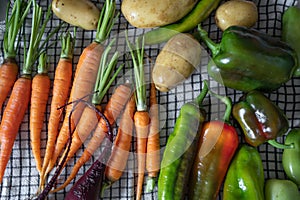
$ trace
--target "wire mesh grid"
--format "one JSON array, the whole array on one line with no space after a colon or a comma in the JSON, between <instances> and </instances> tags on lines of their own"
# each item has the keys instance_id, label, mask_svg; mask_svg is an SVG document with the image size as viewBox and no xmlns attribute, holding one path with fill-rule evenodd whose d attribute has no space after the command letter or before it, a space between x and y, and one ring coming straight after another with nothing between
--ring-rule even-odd
<instances>
[{"instance_id":1,"label":"wire mesh grid","mask_svg":"<svg viewBox=\"0 0 300 200\"><path fill-rule=\"evenodd\" d=\"M6 170L3 182L0 186L0 199L28 199L35 195L40 181L30 146L29 131L29 109L24 118L15 141L12 154ZM242 94L242 92L223 87L215 82L207 75L206 67L209 57L204 52L200 67L193 73L191 77L174 89L167 93L158 92L157 100L160 106L160 144L162 149L162 153L167 141L168 136L172 131L181 106L198 95L202 87L203 80L208 79L211 87L218 94L230 96L235 103ZM118 62L126 64L121 73L113 84L104 99L102 105L105 105L117 85L123 83L128 80L132 80L132 69L126 44L124 31L127 30L129 37L133 40L138 35L142 34L148 30L134 28L128 24L124 17L120 15L113 29L109 40L116 37L116 44L112 47L122 53ZM289 7L298 3L296 0L260 0L254 2L258 5L259 13L259 21L254 27L273 36L280 38L281 34L281 19L283 11ZM299 127L300 117L300 78L293 78L277 90L267 94L266 95L278 105L286 114L289 120L291 128ZM132 153L128 160L127 167L120 180L116 182L108 189L104 193L103 199L134 199L136 180L137 176L135 172L136 158ZM258 149L261 155L264 166L265 178L286 178L281 163L282 150L276 149L266 144L262 144ZM59 41L60 34L67 28L62 28L64 29L57 33L49 40L46 50L48 56L49 68L49 76L53 82L55 67L59 60L61 45ZM87 31L77 28L76 41L74 50L73 69L75 70L79 57L83 49L95 39L95 31ZM223 115L224 107L221 102L209 97L204 100L204 107L208 113L207 119L214 119ZM202 27L208 31L211 38L217 42L221 40L222 32L215 26L214 15L214 11L209 18L202 23ZM59 192L49 195L48 199L63 199L66 193L75 182L88 168L97 156L95 155L90 161L83 166L76 177L67 188ZM76 161L80 156L85 146L84 144L76 155L74 159L70 160L57 181L58 186L66 179ZM50 104L52 96L50 92L42 134L42 155L44 152L47 139L47 125L50 109ZM146 54L153 62L164 44L146 46ZM49 34L51 30L63 22L53 15L47 26L45 35ZM31 22L31 14L25 19L26 24L24 30L26 37L30 34ZM143 192L143 199L157 199L157 186L154 191L149 193ZM23 66L23 44L20 43L17 60L21 67ZM46 10L51 3L51 1L40 0L36 2ZM150 81L151 64L146 65L146 78L149 83ZM135 151L136 140L134 138L132 142L131 152ZM103 6L103 1L92 1L100 8ZM121 1L117 1L117 10L120 10ZM68 30L73 31L73 26L67 26ZM284 142L284 136L278 139L278 141ZM218 199L222 199L222 188L221 190ZM118 122L114 127L114 133L116 133ZM239 141L244 142L241 133ZM3 33L1 33L1 46L2 47ZM2 117L5 104L2 109L0 117ZM3 48L1 50L0 57L3 57ZM237 128L237 123L233 125ZM207 48L202 51L206 52Z\"/></svg>"}]
</instances>

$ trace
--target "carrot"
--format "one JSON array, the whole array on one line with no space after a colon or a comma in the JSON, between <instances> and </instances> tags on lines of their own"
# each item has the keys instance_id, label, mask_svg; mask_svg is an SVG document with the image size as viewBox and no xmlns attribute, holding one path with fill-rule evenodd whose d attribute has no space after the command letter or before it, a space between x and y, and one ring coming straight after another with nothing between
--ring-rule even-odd
<instances>
[{"instance_id":1,"label":"carrot","mask_svg":"<svg viewBox=\"0 0 300 200\"><path fill-rule=\"evenodd\" d=\"M75 178L77 173L81 167L82 166L91 158L93 154L101 144L106 135L107 131L108 131L107 127L106 122L102 117L97 124L94 133L82 155L77 161L72 170L69 176L65 182L60 186L54 190L52 191L54 192L58 191L64 188ZM107 104L103 113L106 118L111 126L115 123L115 121L125 106L131 95L131 87L126 83L127 84L122 84L117 87L113 94L110 98Z\"/></svg>"},{"instance_id":2,"label":"carrot","mask_svg":"<svg viewBox=\"0 0 300 200\"><path fill-rule=\"evenodd\" d=\"M38 74L33 77L32 84L31 98L30 105L31 103L30 112L30 134L31 146L34 158L36 163L36 167L39 173L41 173L42 164L41 151L41 132L43 127L44 117L48 100L50 89L50 79L47 73L47 56L44 51L40 56L38 68Z\"/></svg>"},{"instance_id":3,"label":"carrot","mask_svg":"<svg viewBox=\"0 0 300 200\"><path fill-rule=\"evenodd\" d=\"M149 137L148 135L147 146L146 165L146 169L148 172L148 177L146 189L146 193L152 191L155 185L155 180L158 175L159 170L160 166L160 151L159 130L159 119L158 106L156 98L156 92L155 85L152 81L151 83L150 92L150 110L149 112L150 116Z\"/></svg>"},{"instance_id":4,"label":"carrot","mask_svg":"<svg viewBox=\"0 0 300 200\"><path fill-rule=\"evenodd\" d=\"M19 127L23 119L28 106L30 100L31 84L31 78L24 76L16 81L13 88L12 92L7 105L4 111L0 127L1 138L0 163L0 183L1 183L4 175L5 169L10 157L15 139L17 135Z\"/></svg>"},{"instance_id":5,"label":"carrot","mask_svg":"<svg viewBox=\"0 0 300 200\"><path fill-rule=\"evenodd\" d=\"M71 188L65 197L65 200L86 199L97 199L101 190L103 177L104 175L105 164L106 159L109 155L111 148L113 140L113 135L111 127L108 121L104 115L100 112L94 106L87 102L85 102L88 107L92 107L97 113L106 123L107 129L108 131L106 137L109 141L105 143L105 145L102 152L96 161L92 165ZM41 200L46 198L54 184L57 178L59 172L63 163L67 156L68 152L63 155L62 161L59 165L50 181L46 186L44 190L38 195L37 199ZM69 151L71 144L70 141L66 149Z\"/></svg>"},{"instance_id":6,"label":"carrot","mask_svg":"<svg viewBox=\"0 0 300 200\"><path fill-rule=\"evenodd\" d=\"M136 104L137 110L134 115L134 122L136 134L137 144L137 158L138 176L136 192L136 199L139 200L141 199L143 186L145 169L146 157L147 139L149 132L149 128L150 120L149 113L147 109L146 98L146 90L144 76L144 67L143 63L144 53L144 38L142 44L142 48L139 47L139 42L137 39L135 48L136 52L133 51L134 46L130 43L127 36L126 40L131 53L134 69L135 85L136 89L135 94Z\"/></svg>"},{"instance_id":7,"label":"carrot","mask_svg":"<svg viewBox=\"0 0 300 200\"><path fill-rule=\"evenodd\" d=\"M132 138L133 126L133 119L136 107L135 102L134 96L132 96L130 100L128 102L123 113L122 114L118 131L116 138L114 141L113 146L112 152L107 164L105 171L105 184L104 182L102 193L105 189L109 187L121 177L124 169L125 169L127 161L129 154Z\"/></svg>"},{"instance_id":8,"label":"carrot","mask_svg":"<svg viewBox=\"0 0 300 200\"><path fill-rule=\"evenodd\" d=\"M41 7L37 5L35 1L33 1L33 13L31 33L29 42L28 51L24 48L24 64L21 77L16 81L13 87L12 92L7 105L4 111L0 127L1 144L0 157L0 184L3 178L6 166L9 160L10 154L11 154L14 142L28 106L30 99L32 79L31 80L32 67L42 51L43 47L45 43L40 44L41 39L45 29L46 25L50 18L51 9L49 6L45 20L41 20L44 18ZM47 41L53 34L53 31L46 38ZM57 32L57 29L53 30Z\"/></svg>"},{"instance_id":9,"label":"carrot","mask_svg":"<svg viewBox=\"0 0 300 200\"><path fill-rule=\"evenodd\" d=\"M102 180L103 174L104 165L101 161L105 158L111 147L113 136L111 127L108 121L105 116L90 103L81 99L80 99L72 103L76 104L81 101L85 103L89 107L93 108L96 113L105 121L108 131L107 137L111 142L107 144L102 153L97 160L82 177L71 189L71 194L67 194L66 198L71 199L84 199L95 198L95 194L100 193L94 190L99 186L97 185L101 186L100 180ZM55 183L62 169L67 157L69 151L71 146L71 136L73 132L69 131L69 135L67 149L66 153L64 154L55 171L54 174L43 190L33 199L39 200L43 200L47 197ZM72 110L70 114L69 119L71 117L74 110Z\"/></svg>"},{"instance_id":10,"label":"carrot","mask_svg":"<svg viewBox=\"0 0 300 200\"><path fill-rule=\"evenodd\" d=\"M53 153L56 139L58 133L60 122L62 115L62 109L57 109L66 103L67 101L70 89L72 76L72 67L73 53L75 38L75 32L74 34L74 39L69 31L67 33L61 36L61 43L62 49L59 61L55 70L55 75L53 85L51 105L48 126L47 141L44 159L43 161L41 173L40 175L41 179L41 187L43 186L45 179L45 173L49 162Z\"/></svg>"},{"instance_id":11,"label":"carrot","mask_svg":"<svg viewBox=\"0 0 300 200\"><path fill-rule=\"evenodd\" d=\"M112 78L110 76L116 66L119 53L115 52L111 59L108 62L108 57L110 50L111 52L111 47L116 40L112 40L106 48L102 55L96 82L94 90L98 92L93 93L92 102L95 108L96 107L100 106L104 96L110 87L110 86L122 68L122 66L118 67ZM83 111L79 121L72 135L72 143L65 164L70 160L81 146L86 139L95 128L98 122L99 118L93 107L86 106Z\"/></svg>"},{"instance_id":12,"label":"carrot","mask_svg":"<svg viewBox=\"0 0 300 200\"><path fill-rule=\"evenodd\" d=\"M103 53L105 47L104 47L103 43L108 37L113 25L115 20L114 16L115 10L115 2L112 0L107 0L104 6L102 9L98 24L95 40L89 45L85 48L80 56L75 73L74 81L73 81L70 95L69 102L72 102L85 96L88 96L82 100L88 101L89 99L88 94L91 94L95 83L100 62L102 53ZM77 106L72 115L71 120L71 128L69 129L69 121L68 117L74 106L67 106L66 111L65 117L63 122L62 127L58 135L54 151L51 159L47 167L47 172L46 170L45 177L53 168L58 158L65 146L68 140L69 130L74 131L76 125L77 125L85 106L84 102L80 102Z\"/></svg>"},{"instance_id":13,"label":"carrot","mask_svg":"<svg viewBox=\"0 0 300 200\"><path fill-rule=\"evenodd\" d=\"M17 48L16 44L18 34L23 24L24 20L28 13L30 6L31 2L27 3L26 1L20 0L15 0L10 17L8 15L9 9L11 5L10 0L7 6L5 25L5 31L3 41L4 59L0 66L0 111L2 108L3 104L12 88L17 78L18 72L18 66L16 60L16 54Z\"/></svg>"}]
</instances>

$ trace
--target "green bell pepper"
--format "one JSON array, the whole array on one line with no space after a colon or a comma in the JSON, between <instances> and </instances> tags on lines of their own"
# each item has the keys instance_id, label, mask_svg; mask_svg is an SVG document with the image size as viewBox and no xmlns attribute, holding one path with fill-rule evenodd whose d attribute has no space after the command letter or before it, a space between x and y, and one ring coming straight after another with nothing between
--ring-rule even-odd
<instances>
[{"instance_id":1,"label":"green bell pepper","mask_svg":"<svg viewBox=\"0 0 300 200\"><path fill-rule=\"evenodd\" d=\"M275 142L275 138L282 135L288 131L289 127L289 123L287 117L279 107L262 93L254 90L249 92L241 97L240 101L235 104L232 112L233 116L239 124L244 134L247 143L253 146L257 146L267 141L273 145L279 144Z\"/></svg>"},{"instance_id":2,"label":"green bell pepper","mask_svg":"<svg viewBox=\"0 0 300 200\"><path fill-rule=\"evenodd\" d=\"M255 147L249 146L245 144L242 144L236 153L229 167L225 180L224 185L223 196L223 200L244 200L242 199L249 200L264 200L264 177L263 164L259 153Z\"/></svg>"},{"instance_id":3,"label":"green bell pepper","mask_svg":"<svg viewBox=\"0 0 300 200\"><path fill-rule=\"evenodd\" d=\"M298 188L296 184L289 180L269 179L268 179L265 184L265 194L266 200L293 200L300 199L300 192L299 194Z\"/></svg>"},{"instance_id":4,"label":"green bell pepper","mask_svg":"<svg viewBox=\"0 0 300 200\"><path fill-rule=\"evenodd\" d=\"M282 23L282 40L289 44L295 51L298 57L297 68L295 72L295 76L300 76L300 28L299 24L300 12L300 8L293 6L287 9L283 14Z\"/></svg>"},{"instance_id":5,"label":"green bell pepper","mask_svg":"<svg viewBox=\"0 0 300 200\"><path fill-rule=\"evenodd\" d=\"M287 145L291 145L294 147L292 148L284 149L282 157L282 160L283 168L289 179L290 179L294 182L300 187L300 129L298 128L296 129L292 129L288 134L285 140L285 144Z\"/></svg>"},{"instance_id":6,"label":"green bell pepper","mask_svg":"<svg viewBox=\"0 0 300 200\"><path fill-rule=\"evenodd\" d=\"M212 52L212 58L208 65L208 73L213 79L227 87L243 91L259 90L270 91L277 89L284 83L291 79L295 70L297 57L295 51L287 44L279 40L257 30L239 26L232 26L226 29L223 33L221 42L218 44L214 43L208 36L208 33L199 26L198 28L200 35L200 37Z\"/></svg>"}]
</instances>

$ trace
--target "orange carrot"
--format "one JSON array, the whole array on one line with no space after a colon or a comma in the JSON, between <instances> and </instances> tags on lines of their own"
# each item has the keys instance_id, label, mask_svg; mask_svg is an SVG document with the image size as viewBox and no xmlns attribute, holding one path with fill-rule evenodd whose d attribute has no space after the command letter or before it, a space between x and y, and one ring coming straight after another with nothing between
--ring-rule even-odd
<instances>
[{"instance_id":1,"label":"orange carrot","mask_svg":"<svg viewBox=\"0 0 300 200\"><path fill-rule=\"evenodd\" d=\"M13 6L10 18L8 18L8 12L11 5L10 0L7 6L6 17L5 23L6 23L5 31L3 41L4 59L0 66L0 111L2 106L13 86L17 78L18 72L18 66L16 62L16 51L17 47L16 39L21 28L23 24L25 18L28 13L31 3L26 4L28 2L21 0L16 0Z\"/></svg>"},{"instance_id":2,"label":"orange carrot","mask_svg":"<svg viewBox=\"0 0 300 200\"><path fill-rule=\"evenodd\" d=\"M72 170L66 181L60 186L51 192L55 192L60 190L64 188L75 178L77 173L81 167L82 166L91 158L93 154L101 144L108 130L107 127L105 120L101 118L97 125L92 138L90 140L87 147L84 151L82 155L77 161ZM131 95L131 89L129 85L127 84L123 84L118 86L109 100L106 106L103 114L107 119L110 125L112 126L115 122L117 118L118 117L125 106Z\"/></svg>"},{"instance_id":3,"label":"orange carrot","mask_svg":"<svg viewBox=\"0 0 300 200\"><path fill-rule=\"evenodd\" d=\"M150 117L150 121L149 134L147 142L147 146L146 165L146 169L148 172L148 177L146 189L146 193L152 191L155 185L155 180L158 174L160 166L160 151L159 130L159 119L158 106L156 98L156 92L155 85L152 81L151 83L150 92L150 109L149 113Z\"/></svg>"},{"instance_id":4,"label":"orange carrot","mask_svg":"<svg viewBox=\"0 0 300 200\"><path fill-rule=\"evenodd\" d=\"M149 127L150 121L149 113L146 111L139 111L135 112L134 119L137 141L137 147L136 154L137 152L138 172L138 177L136 193L136 198L137 200L141 199L143 185L144 179L145 167L146 157L147 139L149 131Z\"/></svg>"},{"instance_id":5,"label":"orange carrot","mask_svg":"<svg viewBox=\"0 0 300 200\"><path fill-rule=\"evenodd\" d=\"M126 166L131 144L132 139L133 125L133 119L136 107L135 102L134 96L132 96L130 100L128 102L122 115L119 126L117 135L113 145L113 149L112 150L111 155L106 165L105 174L105 184L103 187L103 191L112 184L118 180L119 180Z\"/></svg>"},{"instance_id":6,"label":"orange carrot","mask_svg":"<svg viewBox=\"0 0 300 200\"><path fill-rule=\"evenodd\" d=\"M13 59L6 59L2 64L0 67L0 107L0 111L4 102L15 82L17 77L18 71L18 66L15 60Z\"/></svg>"},{"instance_id":7,"label":"orange carrot","mask_svg":"<svg viewBox=\"0 0 300 200\"><path fill-rule=\"evenodd\" d=\"M45 43L40 44L46 25L50 19L51 11L51 7L49 7L46 15L45 20L43 20L44 16L43 15L42 8L33 0L33 11L32 18L30 39L28 48L27 52L24 48L24 64L21 77L15 82L12 92L7 105L5 109L0 127L1 144L0 161L1 159L0 170L0 183L3 177L6 166L7 165L18 130L29 104L30 99L32 79L31 80L32 67L39 56L42 52ZM46 41L52 36L58 29L54 29L46 38Z\"/></svg>"},{"instance_id":8,"label":"orange carrot","mask_svg":"<svg viewBox=\"0 0 300 200\"><path fill-rule=\"evenodd\" d=\"M146 159L147 137L148 137L150 120L149 113L147 109L146 98L146 91L144 73L144 61L143 63L144 55L144 38L142 41L142 46L140 49L138 39L137 39L135 47L129 42L127 36L126 39L131 55L133 62L134 73L135 81L135 87L136 89L135 94L136 104L137 110L134 115L134 122L136 135L137 145L136 149L137 157L138 176L136 192L136 199L139 200L141 199L143 186L145 169ZM135 53L133 50L135 48Z\"/></svg>"},{"instance_id":9,"label":"orange carrot","mask_svg":"<svg viewBox=\"0 0 300 200\"><path fill-rule=\"evenodd\" d=\"M111 47L116 40L112 40L106 48L102 55L101 61L94 90L98 91L93 94L92 102L95 107L99 107L104 97L110 86L122 68L122 66L118 67L112 78L110 76L113 72L113 70L116 66L119 53L116 51L110 60L108 58L109 52L111 51ZM95 108L88 106L86 106L83 111L79 121L72 135L72 143L67 158L63 167L64 167L66 163L70 160L93 130L94 130L100 118L95 111ZM65 152L68 150L66 148ZM98 109L101 110L103 109Z\"/></svg>"},{"instance_id":10,"label":"orange carrot","mask_svg":"<svg viewBox=\"0 0 300 200\"><path fill-rule=\"evenodd\" d=\"M70 95L69 102L73 102L81 98L87 96L82 100L89 101L89 97L88 95L92 93L93 87L95 84L96 79L102 54L105 48L102 43L106 40L114 23L115 2L111 0L107 0L105 5L102 9L97 28L96 39L89 45L85 48L80 56L75 73L74 81L73 81ZM62 127L57 138L55 148L51 159L47 167L46 175L52 170L59 156L67 143L70 129L73 132L78 122L83 111L85 106L84 102L79 102L76 106L73 113L71 117L71 129L69 126L69 116L72 109L73 111L73 106L67 106L65 117L63 122Z\"/></svg>"},{"instance_id":11,"label":"orange carrot","mask_svg":"<svg viewBox=\"0 0 300 200\"><path fill-rule=\"evenodd\" d=\"M15 83L10 97L7 105L4 111L0 127L1 139L0 163L0 183L1 183L4 175L5 169L10 157L15 139L17 135L19 127L23 119L28 106L30 100L31 86L31 80L30 75L28 79L28 77L25 76L18 79Z\"/></svg>"},{"instance_id":12,"label":"orange carrot","mask_svg":"<svg viewBox=\"0 0 300 200\"><path fill-rule=\"evenodd\" d=\"M32 84L31 98L30 105L31 103L30 112L30 134L31 146L34 158L36 163L36 167L39 173L41 173L42 164L41 151L41 132L43 127L44 117L48 100L50 89L50 79L47 73L47 57L44 51L40 56L38 70L38 74L33 77Z\"/></svg>"},{"instance_id":13,"label":"orange carrot","mask_svg":"<svg viewBox=\"0 0 300 200\"><path fill-rule=\"evenodd\" d=\"M57 136L62 115L62 109L59 109L59 107L64 106L67 101L70 89L72 76L72 64L74 44L75 41L70 32L65 33L67 34L62 35L61 40L62 51L61 52L59 61L55 70L55 75L53 84L52 97L50 112L48 126L47 141L44 159L43 162L41 176L41 187L44 183L45 175L48 164L52 156L54 149L55 143Z\"/></svg>"}]
</instances>

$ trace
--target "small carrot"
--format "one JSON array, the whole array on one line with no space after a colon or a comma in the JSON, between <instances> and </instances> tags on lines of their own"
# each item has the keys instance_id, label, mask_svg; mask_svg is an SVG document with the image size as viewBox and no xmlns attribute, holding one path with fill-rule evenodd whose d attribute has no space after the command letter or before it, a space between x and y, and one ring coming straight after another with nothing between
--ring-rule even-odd
<instances>
[{"instance_id":1,"label":"small carrot","mask_svg":"<svg viewBox=\"0 0 300 200\"><path fill-rule=\"evenodd\" d=\"M4 175L5 169L10 157L15 139L17 135L19 127L23 119L28 106L30 100L31 86L31 80L30 76L24 75L18 79L15 83L10 97L7 105L4 111L0 127L1 138L0 165L0 183L1 183Z\"/></svg>"},{"instance_id":2,"label":"small carrot","mask_svg":"<svg viewBox=\"0 0 300 200\"><path fill-rule=\"evenodd\" d=\"M94 152L98 149L106 135L107 131L108 131L107 126L105 121L101 118L97 124L94 133L82 155L77 161L72 170L66 181L60 186L52 191L54 192L58 191L66 187L76 176L79 170L92 156ZM113 125L128 101L131 96L131 87L126 83L118 86L110 98L105 108L103 113L106 118L111 126Z\"/></svg>"},{"instance_id":3,"label":"small carrot","mask_svg":"<svg viewBox=\"0 0 300 200\"><path fill-rule=\"evenodd\" d=\"M102 9L98 24L95 40L89 45L85 48L80 56L75 73L74 79L70 95L69 102L77 101L76 100L86 96L85 101L89 101L89 96L92 92L96 79L102 54L105 48L103 43L108 37L113 25L115 20L114 15L116 6L114 0L106 0L104 7ZM51 159L47 167L46 171L45 176L52 170L59 156L63 150L68 140L69 130L73 132L77 124L84 109L85 105L83 102L80 102L72 115L71 120L71 128L69 128L69 121L68 117L74 106L67 106L66 111L65 117L63 122L62 127L58 135L54 151Z\"/></svg>"},{"instance_id":4,"label":"small carrot","mask_svg":"<svg viewBox=\"0 0 300 200\"><path fill-rule=\"evenodd\" d=\"M128 157L129 155L132 138L133 126L133 119L136 107L135 102L134 96L132 96L130 100L128 102L123 113L122 114L118 131L116 138L114 141L112 150L111 155L106 165L105 174L105 184L104 182L102 193L105 189L109 187L115 182L120 179L126 166Z\"/></svg>"},{"instance_id":5,"label":"small carrot","mask_svg":"<svg viewBox=\"0 0 300 200\"><path fill-rule=\"evenodd\" d=\"M46 178L45 175L48 164L52 156L54 149L55 143L59 128L60 122L62 115L62 109L59 109L59 107L63 106L67 101L70 89L72 76L72 69L73 52L76 32L74 30L74 36L73 38L70 32L68 32L61 36L61 44L62 48L59 61L56 67L55 72L54 80L53 84L51 105L49 118L48 122L48 126L47 141L45 153L40 176L41 178L41 183L40 187L42 187Z\"/></svg>"},{"instance_id":6,"label":"small carrot","mask_svg":"<svg viewBox=\"0 0 300 200\"><path fill-rule=\"evenodd\" d=\"M8 14L11 4L10 0L7 6L5 25L5 29L3 41L4 59L0 66L0 111L2 107L17 78L18 73L19 69L16 60L16 48L17 50L16 41L17 37L22 26L25 18L27 16L30 6L31 2L27 3L26 1L20 0L16 0L12 8L11 16L8 18Z\"/></svg>"},{"instance_id":7,"label":"small carrot","mask_svg":"<svg viewBox=\"0 0 300 200\"><path fill-rule=\"evenodd\" d=\"M44 51L40 56L38 68L38 74L33 77L32 84L31 98L30 105L31 103L30 110L30 134L31 146L34 158L36 163L36 167L39 173L41 173L42 164L41 151L41 133L43 126L44 118L47 104L50 90L50 79L47 73L47 56Z\"/></svg>"},{"instance_id":8,"label":"small carrot","mask_svg":"<svg viewBox=\"0 0 300 200\"><path fill-rule=\"evenodd\" d=\"M129 41L127 36L126 40L132 56L134 70L135 84L136 90L135 94L136 104L137 110L134 115L134 122L136 134L137 144L137 158L138 176L136 194L136 199L139 200L141 199L143 186L145 169L146 159L147 137L148 137L150 120L149 113L147 109L146 98L146 91L144 73L144 65L143 61L144 57L144 38L142 41L142 48L139 47L139 42L137 39L135 48L136 52L133 51L134 46Z\"/></svg>"},{"instance_id":9,"label":"small carrot","mask_svg":"<svg viewBox=\"0 0 300 200\"><path fill-rule=\"evenodd\" d=\"M146 165L146 169L148 172L148 177L146 189L146 193L152 191L155 185L155 179L157 178L160 166L160 151L159 130L159 110L156 97L156 92L155 85L152 81L151 83L150 92L150 110L149 112L150 116L149 137L148 135L147 146Z\"/></svg>"},{"instance_id":10,"label":"small carrot","mask_svg":"<svg viewBox=\"0 0 300 200\"><path fill-rule=\"evenodd\" d=\"M9 99L3 115L0 127L1 144L0 157L0 182L1 184L4 175L5 169L10 157L15 139L17 135L19 127L21 124L28 106L30 99L32 80L31 74L32 72L32 67L37 59L41 53L45 43L40 44L41 39L45 29L46 25L50 18L51 8L49 7L46 15L45 20L41 20L44 18L42 8L33 1L33 12L32 25L29 45L27 52L25 47L24 50L24 64L21 77L15 82L11 95ZM53 32L47 36L46 41L53 35ZM53 30L57 31L58 29Z\"/></svg>"}]
</instances>

